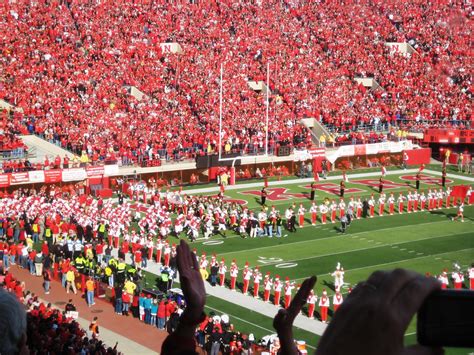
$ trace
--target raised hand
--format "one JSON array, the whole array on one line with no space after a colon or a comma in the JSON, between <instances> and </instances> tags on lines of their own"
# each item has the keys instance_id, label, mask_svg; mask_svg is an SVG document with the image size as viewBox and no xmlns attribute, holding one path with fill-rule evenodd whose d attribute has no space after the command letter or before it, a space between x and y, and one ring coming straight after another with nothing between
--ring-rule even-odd
<instances>
[{"instance_id":1,"label":"raised hand","mask_svg":"<svg viewBox=\"0 0 474 355\"><path fill-rule=\"evenodd\" d=\"M183 320L190 324L198 324L202 319L206 296L205 288L196 258L185 241L181 239L180 244L177 248L177 264L179 273L181 288L183 292L187 307L186 308Z\"/></svg>"},{"instance_id":2,"label":"raised hand","mask_svg":"<svg viewBox=\"0 0 474 355\"><path fill-rule=\"evenodd\" d=\"M357 285L340 307L320 340L316 353L318 355L361 354L367 355L434 354L439 354L443 353L442 349L417 346L405 348L403 342L405 332L411 320L427 296L432 292L440 287L439 282L433 278L428 278L411 271L399 269L390 272L380 271L374 272L368 280Z\"/></svg>"},{"instance_id":3,"label":"raised hand","mask_svg":"<svg viewBox=\"0 0 474 355\"><path fill-rule=\"evenodd\" d=\"M317 278L313 276L304 281L287 309L281 309L274 318L273 325L277 331L281 346L281 354L298 354L298 351L294 342L292 329L294 320L300 312L316 282Z\"/></svg>"}]
</instances>

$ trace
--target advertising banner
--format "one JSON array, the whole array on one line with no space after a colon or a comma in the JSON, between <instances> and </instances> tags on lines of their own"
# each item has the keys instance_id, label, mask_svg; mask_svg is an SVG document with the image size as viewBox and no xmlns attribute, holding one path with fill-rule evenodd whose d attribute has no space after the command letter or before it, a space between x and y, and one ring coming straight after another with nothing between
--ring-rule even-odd
<instances>
[{"instance_id":1,"label":"advertising banner","mask_svg":"<svg viewBox=\"0 0 474 355\"><path fill-rule=\"evenodd\" d=\"M12 173L10 183L13 185L18 184L22 184L29 183L30 181L28 172L19 172L17 173Z\"/></svg>"},{"instance_id":2,"label":"advertising banner","mask_svg":"<svg viewBox=\"0 0 474 355\"><path fill-rule=\"evenodd\" d=\"M10 174L0 174L0 188L8 187L10 184Z\"/></svg>"},{"instance_id":3,"label":"advertising banner","mask_svg":"<svg viewBox=\"0 0 474 355\"><path fill-rule=\"evenodd\" d=\"M41 183L45 181L44 171L37 170L36 171L32 171L28 172L29 180L32 183Z\"/></svg>"},{"instance_id":4,"label":"advertising banner","mask_svg":"<svg viewBox=\"0 0 474 355\"><path fill-rule=\"evenodd\" d=\"M44 179L46 183L57 183L62 181L62 170L58 169L54 169L56 170L48 170L44 171Z\"/></svg>"},{"instance_id":5,"label":"advertising banner","mask_svg":"<svg viewBox=\"0 0 474 355\"><path fill-rule=\"evenodd\" d=\"M62 181L66 182L73 181L80 181L86 179L87 177L85 169L81 168L72 168L70 169L64 169L62 172Z\"/></svg>"}]
</instances>

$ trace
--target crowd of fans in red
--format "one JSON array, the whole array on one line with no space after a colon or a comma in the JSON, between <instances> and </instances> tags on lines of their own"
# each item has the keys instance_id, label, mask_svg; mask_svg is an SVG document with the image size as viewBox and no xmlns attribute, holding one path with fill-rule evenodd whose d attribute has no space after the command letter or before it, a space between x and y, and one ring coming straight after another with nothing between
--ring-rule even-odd
<instances>
[{"instance_id":1,"label":"crowd of fans in red","mask_svg":"<svg viewBox=\"0 0 474 355\"><path fill-rule=\"evenodd\" d=\"M182 3L172 7L161 2L107 2L45 1L33 2L23 0L0 4L5 15L0 24L3 80L0 84L0 97L24 110L9 127L11 132L32 132L78 153L96 154L105 161L113 150L125 165L140 160L152 161L158 158L177 159L215 151L219 140L219 79L221 63L224 69L222 146L230 142L231 149L249 153L264 151L265 137L266 95L250 89L246 81L265 81L268 62L270 66L269 143L273 149L279 145L302 146L310 144L310 134L297 120L304 117L316 117L337 132L357 129L366 125L377 128L418 117L425 121L436 119L455 122L471 120L471 74L469 70L470 7L463 2L426 2L421 0L388 4L382 1L342 4L338 2L298 1L211 2ZM386 46L384 42L409 42L416 50L416 54L404 55ZM377 90L368 90L354 82L354 77L373 77L382 87ZM164 42L178 42L183 48L183 54L163 53L159 44ZM129 94L129 86L135 86L147 95L141 102Z\"/></svg>"},{"instance_id":2,"label":"crowd of fans in red","mask_svg":"<svg viewBox=\"0 0 474 355\"><path fill-rule=\"evenodd\" d=\"M52 307L51 304L42 302L36 294L26 290L26 284L18 280L1 266L0 275L0 287L14 294L19 301L24 305L27 311L27 346L31 354L58 353L111 354L118 354L115 348L108 347L100 340L96 337L89 334L80 326L78 322L67 316L67 312Z\"/></svg>"}]
</instances>

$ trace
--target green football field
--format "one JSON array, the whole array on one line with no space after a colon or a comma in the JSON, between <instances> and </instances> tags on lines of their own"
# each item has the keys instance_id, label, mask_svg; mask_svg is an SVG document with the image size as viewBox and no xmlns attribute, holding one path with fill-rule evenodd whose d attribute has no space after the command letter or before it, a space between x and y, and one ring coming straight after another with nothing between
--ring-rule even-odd
<instances>
[{"instance_id":1,"label":"green football field","mask_svg":"<svg viewBox=\"0 0 474 355\"><path fill-rule=\"evenodd\" d=\"M279 238L258 237L254 239L243 238L229 231L226 238L216 234L209 240L200 239L192 244L200 253L204 251L209 255L216 253L218 260L225 258L227 265L234 258L241 269L247 261L252 268L258 265L263 273L270 272L273 278L277 273L281 279L287 277L299 283L310 275L318 275L315 292L319 295L324 287L332 297L334 287L332 273L339 261L344 268L346 285L343 291L365 279L375 270L388 270L400 267L414 270L423 273L439 274L445 267L451 270L454 262L459 263L464 269L474 261L474 206L465 206L465 222L451 221L456 212L455 208L421 212L379 216L372 219L354 220L344 235L339 230L340 223L322 225L318 219L317 226L312 226L307 212L304 226L294 233L284 232L285 237ZM209 311L228 313L237 329L255 334L257 338L273 332L270 318L253 312L225 300L209 297L208 301ZM294 202L298 208L301 202L309 209L309 183L290 184L286 181L270 183L266 206L274 206L282 212ZM349 176L345 196L346 202L350 196L365 198L373 194L378 199L378 176L356 177ZM258 187L244 187L234 190L227 190L225 194L227 198L242 204L255 211L261 210L259 192L264 183L260 181ZM388 195L393 191L396 198L400 191L406 192L415 188L414 173L403 173L388 176L384 192ZM318 204L325 198L338 200L339 180L327 180L319 181L316 196ZM431 188L440 189L440 176L424 171L421 189L425 191ZM311 348L317 345L317 336L298 329L294 336L307 342ZM407 331L406 343L415 343L416 325L413 321ZM469 184L468 182L451 178L449 185ZM447 353L458 354L468 354L467 350L451 350ZM242 281L241 273L238 280Z\"/></svg>"}]
</instances>

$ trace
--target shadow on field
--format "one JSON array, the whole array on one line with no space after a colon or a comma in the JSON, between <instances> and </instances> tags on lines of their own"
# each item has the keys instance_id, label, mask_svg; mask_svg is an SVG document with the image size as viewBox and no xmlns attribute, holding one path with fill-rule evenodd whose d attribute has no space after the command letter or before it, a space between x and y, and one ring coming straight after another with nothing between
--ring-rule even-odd
<instances>
[{"instance_id":1,"label":"shadow on field","mask_svg":"<svg viewBox=\"0 0 474 355\"><path fill-rule=\"evenodd\" d=\"M327 288L333 291L334 293L335 291L335 286L333 282L329 282L325 280L326 281L323 281L322 285Z\"/></svg>"}]
</instances>

